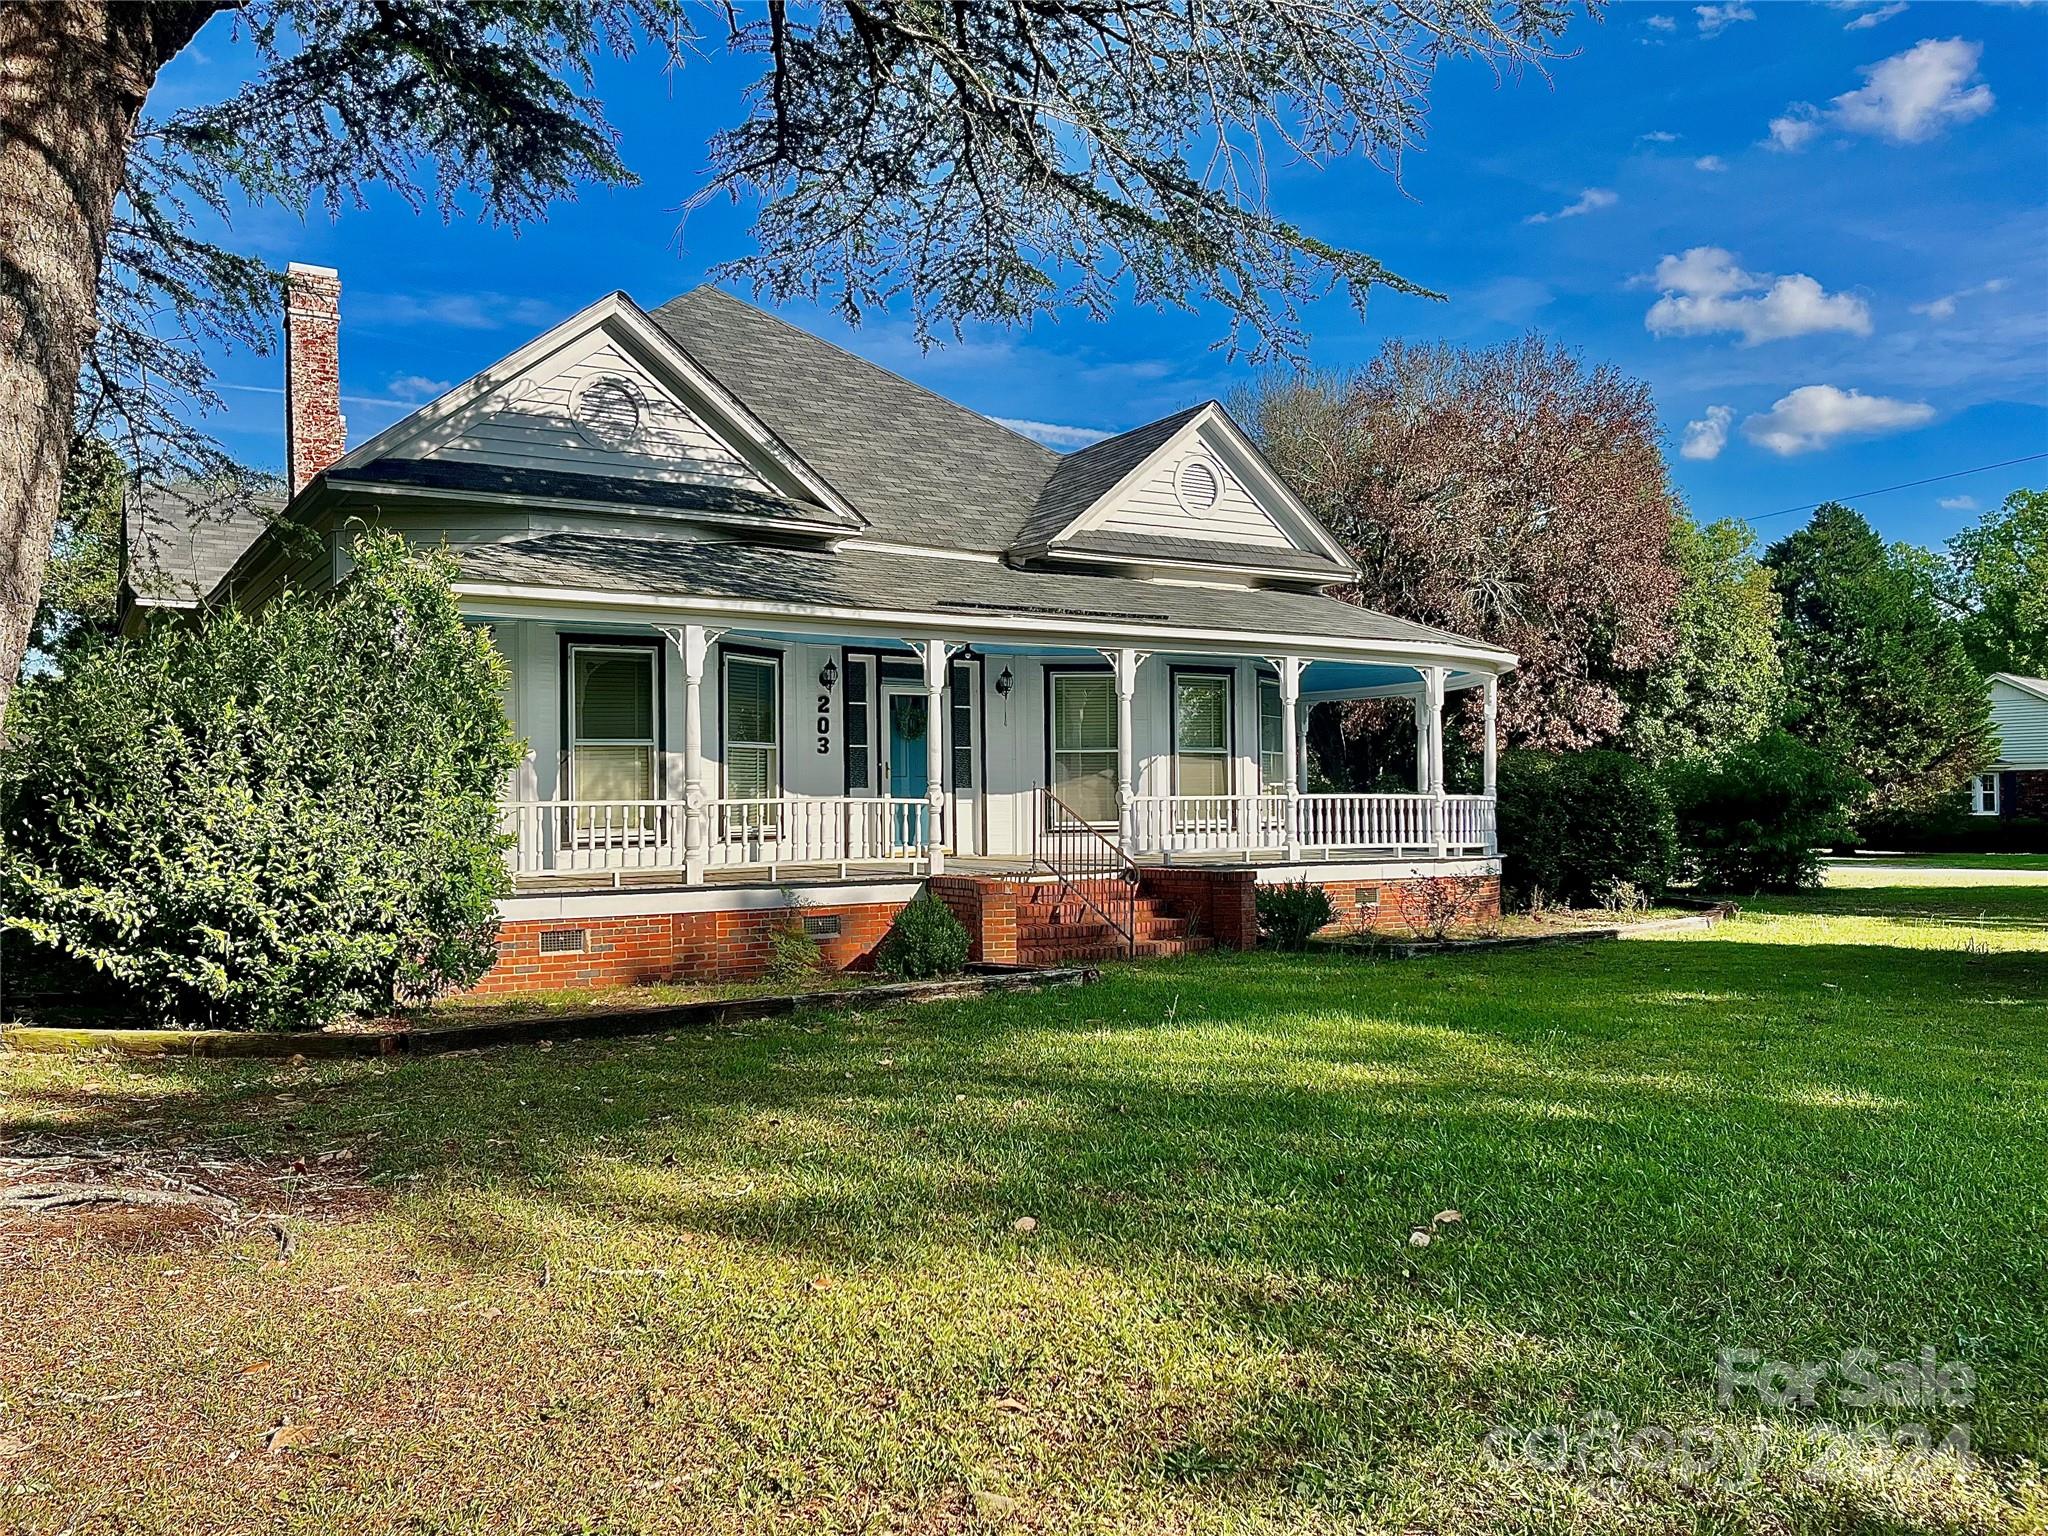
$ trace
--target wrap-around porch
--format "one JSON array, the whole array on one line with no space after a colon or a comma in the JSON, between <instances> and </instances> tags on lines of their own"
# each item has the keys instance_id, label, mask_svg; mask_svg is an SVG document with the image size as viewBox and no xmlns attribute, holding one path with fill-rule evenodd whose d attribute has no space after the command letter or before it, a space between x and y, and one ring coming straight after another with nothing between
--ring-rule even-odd
<instances>
[{"instance_id":1,"label":"wrap-around porch","mask_svg":"<svg viewBox=\"0 0 2048 1536\"><path fill-rule=\"evenodd\" d=\"M520 891L735 885L1064 869L1105 861L1133 866L1300 864L1493 858L1497 675L1424 656L1282 649L1260 651L941 637L831 634L691 624L583 628L523 623L510 635L517 719L535 750L502 810ZM1408 698L1415 716L1415 789L1393 794L1311 789L1306 736L1314 707L1357 698ZM1485 726L1479 794L1449 794L1444 771L1445 704L1454 692L1482 689Z\"/></svg>"}]
</instances>

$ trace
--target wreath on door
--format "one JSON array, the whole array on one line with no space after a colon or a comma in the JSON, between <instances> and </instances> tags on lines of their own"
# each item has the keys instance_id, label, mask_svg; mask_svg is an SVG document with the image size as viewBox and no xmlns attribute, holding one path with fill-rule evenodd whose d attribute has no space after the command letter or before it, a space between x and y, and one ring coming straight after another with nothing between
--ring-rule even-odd
<instances>
[{"instance_id":1,"label":"wreath on door","mask_svg":"<svg viewBox=\"0 0 2048 1536\"><path fill-rule=\"evenodd\" d=\"M896 724L901 737L908 742L920 741L926 736L928 721L928 709L924 700L907 700L896 715Z\"/></svg>"}]
</instances>

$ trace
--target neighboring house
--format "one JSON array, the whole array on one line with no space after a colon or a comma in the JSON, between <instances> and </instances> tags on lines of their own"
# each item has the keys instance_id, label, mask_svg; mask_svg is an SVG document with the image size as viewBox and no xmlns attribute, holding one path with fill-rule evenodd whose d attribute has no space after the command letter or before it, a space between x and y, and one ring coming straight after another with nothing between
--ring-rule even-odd
<instances>
[{"instance_id":1,"label":"neighboring house","mask_svg":"<svg viewBox=\"0 0 2048 1536\"><path fill-rule=\"evenodd\" d=\"M1998 745L1998 757L1988 770L1975 776L1970 788L1972 812L1981 816L2023 817L2048 821L2048 680L1995 672L1989 682L1991 718Z\"/></svg>"},{"instance_id":2,"label":"neighboring house","mask_svg":"<svg viewBox=\"0 0 2048 1536\"><path fill-rule=\"evenodd\" d=\"M501 961L485 989L744 973L760 965L794 891L831 964L858 960L925 880L970 925L979 958L996 961L1252 943L1254 885L1302 877L1332 888L1346 924L1395 919L1426 877L1452 875L1469 904L1498 910L1493 780L1497 680L1516 660L1493 646L1326 596L1354 576L1353 563L1214 401L1062 455L707 286L646 312L621 293L604 298L346 454L337 383L338 281L327 269L295 267L286 327L290 502L282 519L192 528L189 508L159 497L131 532L133 615L203 601L258 605L288 585L317 590L345 577L351 527L369 522L452 547L463 609L490 627L512 670L507 712L531 750L506 790L516 894L505 902ZM1304 759L1308 715L1320 702L1410 698L1418 723L1414 794L1308 793ZM1470 689L1484 694L1485 794L1445 793L1444 702Z\"/></svg>"}]
</instances>

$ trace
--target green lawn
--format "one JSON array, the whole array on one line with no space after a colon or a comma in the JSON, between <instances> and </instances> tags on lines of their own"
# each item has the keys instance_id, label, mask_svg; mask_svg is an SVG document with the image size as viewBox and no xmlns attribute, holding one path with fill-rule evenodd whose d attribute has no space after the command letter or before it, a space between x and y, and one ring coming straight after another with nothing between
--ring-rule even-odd
<instances>
[{"instance_id":1,"label":"green lawn","mask_svg":"<svg viewBox=\"0 0 2048 1536\"><path fill-rule=\"evenodd\" d=\"M2018 872L2048 872L2048 854L2003 854L1969 853L1925 854L1899 853L1866 855L1868 865L1916 868L1952 868ZM1857 861L1848 861L1851 868Z\"/></svg>"},{"instance_id":2,"label":"green lawn","mask_svg":"<svg viewBox=\"0 0 2048 1536\"><path fill-rule=\"evenodd\" d=\"M704 1036L311 1067L0 1058L5 1126L234 1168L268 1155L360 1157L382 1193L323 1215L290 1205L291 1256L260 1223L225 1242L117 1251L85 1238L0 1255L0 1531L645 1533L690 1531L1551 1532L1997 1531L2048 1522L2048 878L1855 872L1818 896L1767 902L1715 933L1393 963L1351 956L1207 958L1132 968L1089 990L763 1023ZM1714 1395L1718 1348L1796 1362L1932 1352L1975 1375L1968 1403L1853 1409L1827 1393L1806 1413ZM1718 1436L1715 1467L1578 1456L1605 1432ZM1913 1423L1965 1428L1977 1460L1875 1452L1875 1437Z\"/></svg>"}]
</instances>

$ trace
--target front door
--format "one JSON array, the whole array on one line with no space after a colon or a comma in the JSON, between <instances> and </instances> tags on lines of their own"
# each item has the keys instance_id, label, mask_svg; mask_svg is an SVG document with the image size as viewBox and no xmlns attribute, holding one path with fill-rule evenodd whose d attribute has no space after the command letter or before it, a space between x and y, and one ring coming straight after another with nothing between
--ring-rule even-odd
<instances>
[{"instance_id":1,"label":"front door","mask_svg":"<svg viewBox=\"0 0 2048 1536\"><path fill-rule=\"evenodd\" d=\"M929 788L927 735L932 726L924 691L885 689L886 739L885 783L892 802L912 801L916 804L891 804L888 831L893 851L922 847L926 841L926 820L930 810L924 802Z\"/></svg>"}]
</instances>

